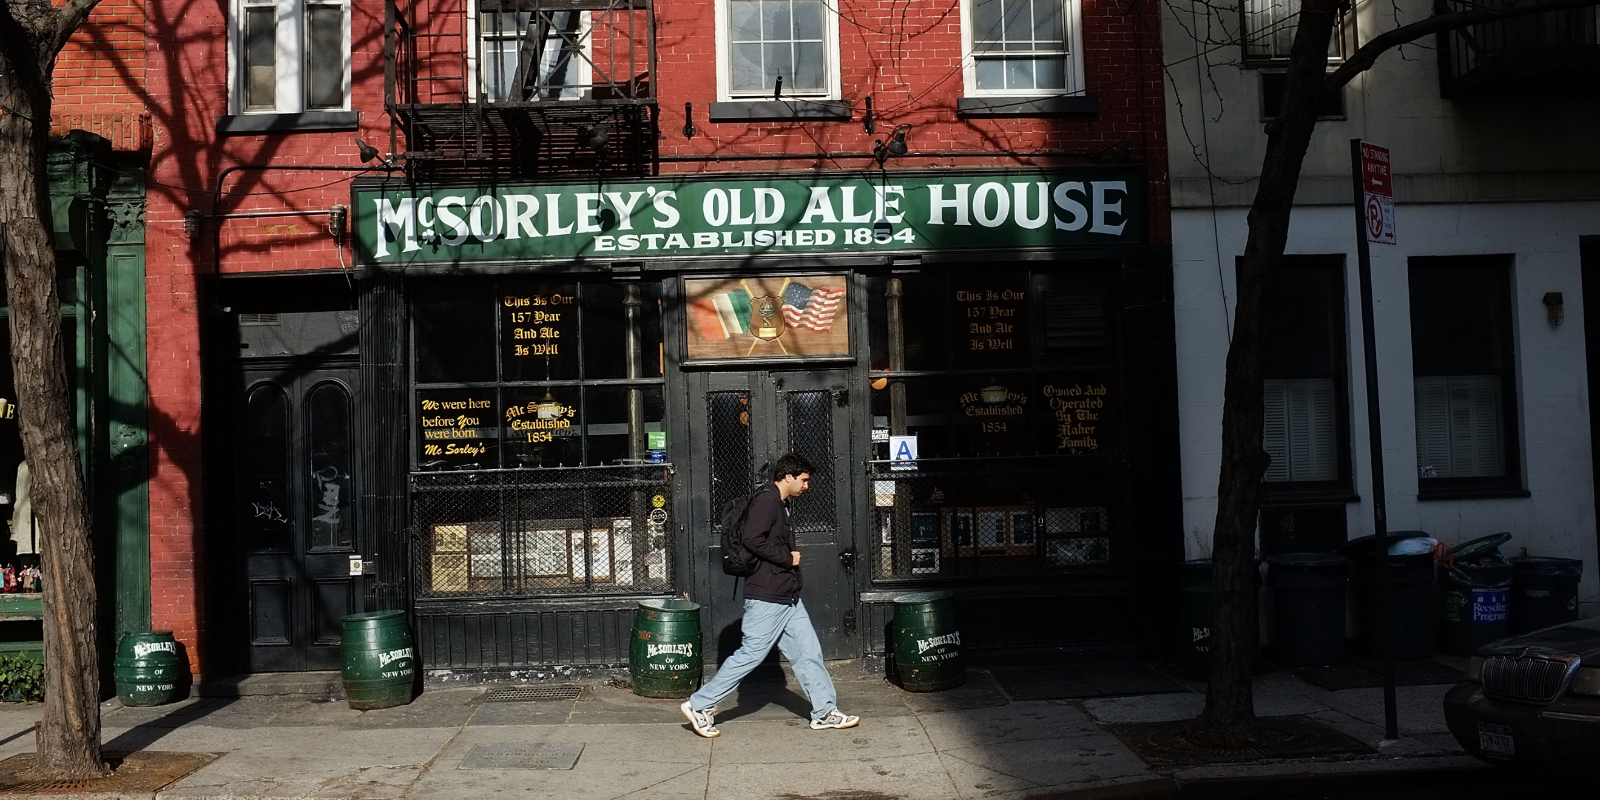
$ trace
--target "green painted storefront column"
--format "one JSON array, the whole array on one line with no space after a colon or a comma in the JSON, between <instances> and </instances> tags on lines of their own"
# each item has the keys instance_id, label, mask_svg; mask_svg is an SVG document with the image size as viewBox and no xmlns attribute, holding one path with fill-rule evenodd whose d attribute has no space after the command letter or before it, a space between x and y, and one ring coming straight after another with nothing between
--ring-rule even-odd
<instances>
[{"instance_id":1,"label":"green painted storefront column","mask_svg":"<svg viewBox=\"0 0 1600 800\"><path fill-rule=\"evenodd\" d=\"M104 277L107 358L105 362L108 433L107 469L102 470L107 509L115 526L117 560L114 582L116 639L128 632L149 630L151 625L148 465L148 379L146 354L145 237L145 185L143 168L125 168L115 175L106 199L106 212L111 225L106 246Z\"/></svg>"}]
</instances>

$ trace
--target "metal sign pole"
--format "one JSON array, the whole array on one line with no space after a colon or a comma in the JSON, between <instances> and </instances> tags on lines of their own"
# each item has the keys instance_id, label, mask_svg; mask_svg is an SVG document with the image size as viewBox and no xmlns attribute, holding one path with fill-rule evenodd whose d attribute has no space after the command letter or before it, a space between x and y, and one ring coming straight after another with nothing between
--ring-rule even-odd
<instances>
[{"instance_id":1,"label":"metal sign pole","mask_svg":"<svg viewBox=\"0 0 1600 800\"><path fill-rule=\"evenodd\" d=\"M1361 139L1351 139L1352 170L1360 292L1372 486L1371 494L1374 512L1374 520L1378 613L1367 616L1369 620L1376 620L1380 630L1368 633L1371 640L1377 642L1382 664L1385 716L1385 738L1391 740L1398 738L1395 673L1391 635L1389 566L1382 437L1374 322L1372 281L1368 238L1369 234L1367 191Z\"/></svg>"}]
</instances>

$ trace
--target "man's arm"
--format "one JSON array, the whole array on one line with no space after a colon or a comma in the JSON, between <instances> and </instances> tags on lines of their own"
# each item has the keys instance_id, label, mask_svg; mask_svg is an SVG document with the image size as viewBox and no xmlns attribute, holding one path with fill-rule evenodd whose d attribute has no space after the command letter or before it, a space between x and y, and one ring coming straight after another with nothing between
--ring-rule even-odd
<instances>
[{"instance_id":1,"label":"man's arm","mask_svg":"<svg viewBox=\"0 0 1600 800\"><path fill-rule=\"evenodd\" d=\"M752 501L743 530L742 543L760 559L781 567L793 566L794 559L786 543L771 535L780 514L784 513L783 503L770 493L763 492Z\"/></svg>"}]
</instances>

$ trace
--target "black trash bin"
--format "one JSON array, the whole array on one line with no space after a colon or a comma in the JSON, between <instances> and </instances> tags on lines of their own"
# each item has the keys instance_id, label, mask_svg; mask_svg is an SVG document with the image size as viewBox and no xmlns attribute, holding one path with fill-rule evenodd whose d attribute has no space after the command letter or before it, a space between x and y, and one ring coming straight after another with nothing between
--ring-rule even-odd
<instances>
[{"instance_id":1,"label":"black trash bin","mask_svg":"<svg viewBox=\"0 0 1600 800\"><path fill-rule=\"evenodd\" d=\"M1365 652L1376 657L1387 655L1397 660L1412 660L1430 658L1434 651L1437 620L1434 581L1434 557L1432 552L1409 555L1389 555L1388 560L1388 583L1387 616L1389 635L1386 643L1380 635L1384 619L1380 590L1376 536L1365 536L1351 541L1340 551L1353 559L1359 587L1359 604L1363 628L1362 644ZM1390 541L1427 537L1424 531L1395 531L1388 534Z\"/></svg>"},{"instance_id":2,"label":"black trash bin","mask_svg":"<svg viewBox=\"0 0 1600 800\"><path fill-rule=\"evenodd\" d=\"M1513 566L1512 591L1510 603L1511 633L1523 633L1574 621L1578 618L1578 585L1581 580L1583 561L1561 558L1524 556L1510 559Z\"/></svg>"},{"instance_id":3,"label":"black trash bin","mask_svg":"<svg viewBox=\"0 0 1600 800\"><path fill-rule=\"evenodd\" d=\"M1319 666L1337 663L1345 658L1345 595L1349 569L1349 559L1341 555L1329 553L1293 553L1268 556L1268 584L1274 591L1274 627L1278 660L1289 665Z\"/></svg>"},{"instance_id":4,"label":"black trash bin","mask_svg":"<svg viewBox=\"0 0 1600 800\"><path fill-rule=\"evenodd\" d=\"M1187 560L1182 566L1180 614L1181 627L1178 644L1178 660L1188 673L1203 680L1208 675L1209 653L1211 640L1210 613L1213 588L1212 559ZM1259 655L1258 624L1249 628L1253 639L1250 650L1253 663ZM1259 561L1256 561L1256 585L1259 585Z\"/></svg>"},{"instance_id":5,"label":"black trash bin","mask_svg":"<svg viewBox=\"0 0 1600 800\"><path fill-rule=\"evenodd\" d=\"M1451 655L1468 656L1481 646L1510 635L1511 629L1509 610L1513 566L1500 555L1498 547L1512 538L1510 533L1499 533L1467 542L1451 550L1451 562L1443 572L1441 635L1442 649Z\"/></svg>"}]
</instances>

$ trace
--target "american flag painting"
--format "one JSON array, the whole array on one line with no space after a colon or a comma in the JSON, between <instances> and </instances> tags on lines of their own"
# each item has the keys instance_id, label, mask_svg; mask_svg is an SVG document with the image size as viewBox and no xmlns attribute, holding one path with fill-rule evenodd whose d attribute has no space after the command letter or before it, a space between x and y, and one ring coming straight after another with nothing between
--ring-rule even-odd
<instances>
[{"instance_id":1,"label":"american flag painting","mask_svg":"<svg viewBox=\"0 0 1600 800\"><path fill-rule=\"evenodd\" d=\"M790 328L802 329L817 333L824 333L830 330L834 319L845 298L845 289L812 288L798 282L790 282L784 289L782 295L782 313L786 323Z\"/></svg>"}]
</instances>

